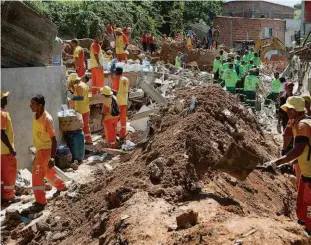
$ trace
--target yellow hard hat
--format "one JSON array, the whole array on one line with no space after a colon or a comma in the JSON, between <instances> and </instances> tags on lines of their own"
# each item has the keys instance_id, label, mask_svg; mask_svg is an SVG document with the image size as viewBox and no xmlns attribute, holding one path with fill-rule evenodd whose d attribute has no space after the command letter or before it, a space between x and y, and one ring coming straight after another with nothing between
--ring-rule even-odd
<instances>
[{"instance_id":1,"label":"yellow hard hat","mask_svg":"<svg viewBox=\"0 0 311 245\"><path fill-rule=\"evenodd\" d=\"M81 79L78 75L77 73L71 73L68 77L67 81L69 84L70 81L74 81L81 80Z\"/></svg>"},{"instance_id":2,"label":"yellow hard hat","mask_svg":"<svg viewBox=\"0 0 311 245\"><path fill-rule=\"evenodd\" d=\"M116 32L122 33L122 29L120 28L116 28L115 31Z\"/></svg>"},{"instance_id":3,"label":"yellow hard hat","mask_svg":"<svg viewBox=\"0 0 311 245\"><path fill-rule=\"evenodd\" d=\"M310 95L302 95L302 98L306 101L307 101L311 102L311 98Z\"/></svg>"},{"instance_id":4,"label":"yellow hard hat","mask_svg":"<svg viewBox=\"0 0 311 245\"><path fill-rule=\"evenodd\" d=\"M110 87L108 86L104 86L104 87L100 89L100 91L103 95L110 96L113 94L113 93Z\"/></svg>"},{"instance_id":5,"label":"yellow hard hat","mask_svg":"<svg viewBox=\"0 0 311 245\"><path fill-rule=\"evenodd\" d=\"M297 111L298 112L303 112L305 109L305 99L304 101L303 97L297 96L292 96L288 98L287 99L286 104L282 105L281 107L282 111L283 109L286 113L288 109L293 109Z\"/></svg>"},{"instance_id":6,"label":"yellow hard hat","mask_svg":"<svg viewBox=\"0 0 311 245\"><path fill-rule=\"evenodd\" d=\"M5 91L7 92L1 92L1 99L8 96L9 95L9 91Z\"/></svg>"}]
</instances>

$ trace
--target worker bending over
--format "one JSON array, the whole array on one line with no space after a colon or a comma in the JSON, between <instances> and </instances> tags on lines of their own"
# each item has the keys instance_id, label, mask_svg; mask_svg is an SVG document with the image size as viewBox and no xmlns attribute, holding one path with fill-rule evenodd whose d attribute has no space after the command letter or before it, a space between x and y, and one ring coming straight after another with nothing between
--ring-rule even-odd
<instances>
[{"instance_id":1,"label":"worker bending over","mask_svg":"<svg viewBox=\"0 0 311 245\"><path fill-rule=\"evenodd\" d=\"M74 106L75 111L81 114L83 119L83 130L86 143L87 144L92 144L91 131L90 132L89 119L90 115L89 100L88 93L89 95L89 89L87 84L83 81L81 79L76 73L73 73L69 75L68 80L68 87L69 87L72 92L73 90L74 97L72 98L73 104L74 102L73 108Z\"/></svg>"},{"instance_id":2,"label":"worker bending over","mask_svg":"<svg viewBox=\"0 0 311 245\"><path fill-rule=\"evenodd\" d=\"M127 63L127 55L126 51L128 44L128 40L126 36L127 35L124 35L121 28L116 28L115 32L116 36L116 52L117 58L119 62L124 61Z\"/></svg>"},{"instance_id":3,"label":"worker bending over","mask_svg":"<svg viewBox=\"0 0 311 245\"><path fill-rule=\"evenodd\" d=\"M305 105L305 100L301 97L297 96L293 96L288 98L285 104L280 108L287 113L289 120L289 126L292 130L294 138L294 148L285 155L280 158L265 164L266 166L270 166L274 167L286 163L288 163L298 158L298 163L301 173L301 177L299 181L298 194L296 204L296 211L298 222L306 227L306 230L310 236L311 234L311 217L310 213L311 207L311 164L310 151L309 146L311 142L311 119L307 119L304 111Z\"/></svg>"},{"instance_id":4,"label":"worker bending over","mask_svg":"<svg viewBox=\"0 0 311 245\"><path fill-rule=\"evenodd\" d=\"M117 101L120 111L120 123L121 127L119 135L120 139L120 142L124 141L124 140L126 136L126 129L127 109L128 104L129 86L129 79L124 76L121 75L123 74L123 70L121 67L117 67L115 71L116 75L113 80L112 89L113 92L117 99Z\"/></svg>"},{"instance_id":5,"label":"worker bending over","mask_svg":"<svg viewBox=\"0 0 311 245\"><path fill-rule=\"evenodd\" d=\"M84 55L84 51L82 47L78 45L80 44L79 43L77 39L75 39L71 41L71 45L74 49L73 57L75 62L75 67L76 73L77 73L79 77L81 77L85 74L86 70L85 59Z\"/></svg>"},{"instance_id":6,"label":"worker bending over","mask_svg":"<svg viewBox=\"0 0 311 245\"><path fill-rule=\"evenodd\" d=\"M99 43L100 38L98 34L95 38L95 39L91 45L90 50L91 73L92 83L92 94L99 94L100 90L104 85L104 76L103 59L103 55L101 47Z\"/></svg>"},{"instance_id":7,"label":"worker bending over","mask_svg":"<svg viewBox=\"0 0 311 245\"><path fill-rule=\"evenodd\" d=\"M117 104L117 100L113 94L112 89L108 86L104 86L101 90L102 95L104 96L103 103L103 108L102 112L103 116L103 125L105 136L108 146L108 147L112 148L116 148L117 146L116 138L117 132L117 125L119 117L119 109Z\"/></svg>"},{"instance_id":8,"label":"worker bending over","mask_svg":"<svg viewBox=\"0 0 311 245\"><path fill-rule=\"evenodd\" d=\"M66 187L63 181L57 177L55 168L54 167L57 144L53 122L51 115L45 110L45 98L41 95L37 95L31 99L30 106L33 113L34 111L33 126L33 137L36 153L32 170L32 180L33 190L35 198L35 203L27 210L23 213L32 212L38 212L44 209L47 202L44 189L45 187L44 178L46 178L53 186L57 188L58 193L66 188Z\"/></svg>"},{"instance_id":9,"label":"worker bending over","mask_svg":"<svg viewBox=\"0 0 311 245\"><path fill-rule=\"evenodd\" d=\"M230 62L228 69L225 70L222 76L222 78L225 82L226 90L233 94L237 93L236 92L236 84L238 80L238 77L236 72L233 68L233 64L231 63Z\"/></svg>"},{"instance_id":10,"label":"worker bending over","mask_svg":"<svg viewBox=\"0 0 311 245\"><path fill-rule=\"evenodd\" d=\"M17 172L17 165L16 152L14 146L14 135L12 123L9 112L5 110L5 108L8 102L8 98L9 92L1 92L1 160L0 164L1 170L1 204L6 204L10 202L15 202L21 200L15 196L14 192L16 180Z\"/></svg>"}]
</instances>

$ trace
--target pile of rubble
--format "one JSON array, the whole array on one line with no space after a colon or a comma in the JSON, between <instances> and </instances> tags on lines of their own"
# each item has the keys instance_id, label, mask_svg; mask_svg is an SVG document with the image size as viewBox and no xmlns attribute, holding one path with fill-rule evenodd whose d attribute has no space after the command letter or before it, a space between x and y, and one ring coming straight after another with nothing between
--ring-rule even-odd
<instances>
[{"instance_id":1,"label":"pile of rubble","mask_svg":"<svg viewBox=\"0 0 311 245\"><path fill-rule=\"evenodd\" d=\"M189 244L190 240L196 242L209 241L213 244L223 244L227 241L246 239L252 244L261 237L260 241L295 242L306 245L308 241L299 226L288 220L295 218L294 209L295 191L290 182L280 174L275 174L253 171L245 181L241 181L223 172L216 171L218 164L225 155L232 144L238 145L243 153L255 155L260 162L268 160L278 152L275 144L264 136L253 114L241 105L236 98L217 85L203 85L199 87L175 89L175 98L170 102L163 105L151 115L151 121L145 141L139 143L134 151L108 169L97 172L94 181L86 184L73 183L67 193L49 202L46 215L27 226L19 221L15 220L8 224L2 233L6 241L10 240L20 244L130 244L155 244L159 243L174 244ZM250 163L245 157L238 167L245 169ZM238 232L231 229L237 225L243 229ZM267 227L274 227L267 236ZM238 222L248 225L243 228ZM149 231L145 230L148 225Z\"/></svg>"}]
</instances>

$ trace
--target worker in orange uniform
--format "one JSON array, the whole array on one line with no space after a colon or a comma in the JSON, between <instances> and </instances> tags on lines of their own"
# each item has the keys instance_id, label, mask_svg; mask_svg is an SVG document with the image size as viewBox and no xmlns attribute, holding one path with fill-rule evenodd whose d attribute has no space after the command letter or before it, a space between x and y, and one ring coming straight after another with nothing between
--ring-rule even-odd
<instances>
[{"instance_id":1,"label":"worker in orange uniform","mask_svg":"<svg viewBox=\"0 0 311 245\"><path fill-rule=\"evenodd\" d=\"M93 144L91 136L91 133L89 123L90 112L89 103L89 96L88 98L89 90L88 85L83 81L81 79L76 73L73 73L69 75L68 80L68 87L71 87L71 91L73 90L74 98L73 96L72 100L74 103L74 107L75 111L76 111L82 115L83 119L83 130L85 138L86 144Z\"/></svg>"},{"instance_id":2,"label":"worker in orange uniform","mask_svg":"<svg viewBox=\"0 0 311 245\"><path fill-rule=\"evenodd\" d=\"M119 117L119 111L117 112L114 110L117 106L118 108L117 102L117 101L110 87L108 86L104 86L101 90L102 95L104 96L103 103L103 112L102 110L103 118L103 124L105 135L106 140L108 144L108 147L112 148L116 148L117 146L116 138L117 132L117 124Z\"/></svg>"},{"instance_id":3,"label":"worker in orange uniform","mask_svg":"<svg viewBox=\"0 0 311 245\"><path fill-rule=\"evenodd\" d=\"M150 49L150 53L153 54L156 50L155 38L152 32L150 35L149 33L148 43L149 41Z\"/></svg>"},{"instance_id":4,"label":"worker in orange uniform","mask_svg":"<svg viewBox=\"0 0 311 245\"><path fill-rule=\"evenodd\" d=\"M44 179L45 178L55 187L57 188L57 195L61 191L67 189L63 181L57 177L55 168L54 167L56 150L57 146L57 142L53 125L53 120L51 116L45 109L45 98L41 95L37 95L31 99L30 108L35 113L33 121L33 135L34 145L36 150L36 154L32 170L32 178L33 190L35 198L35 203L29 208L23 211L21 215L26 216L30 213L42 211L47 203L44 190L45 186Z\"/></svg>"},{"instance_id":5,"label":"worker in orange uniform","mask_svg":"<svg viewBox=\"0 0 311 245\"><path fill-rule=\"evenodd\" d=\"M116 47L116 52L117 58L119 62L124 61L127 63L127 51L126 51L128 44L128 38L122 33L122 29L121 28L117 28L115 29L116 39L116 43L115 41Z\"/></svg>"},{"instance_id":6,"label":"worker in orange uniform","mask_svg":"<svg viewBox=\"0 0 311 245\"><path fill-rule=\"evenodd\" d=\"M85 74L86 70L85 59L84 55L84 51L82 47L80 46L79 45L79 41L76 39L75 39L71 41L71 44L74 49L73 57L75 61L75 67L76 73L77 73L79 77L81 77Z\"/></svg>"},{"instance_id":7,"label":"worker in orange uniform","mask_svg":"<svg viewBox=\"0 0 311 245\"><path fill-rule=\"evenodd\" d=\"M92 94L99 94L100 92L100 87L101 89L104 85L104 78L103 59L103 55L102 50L99 43L100 37L96 35L95 39L91 45L90 50L90 58L92 85Z\"/></svg>"},{"instance_id":8,"label":"worker in orange uniform","mask_svg":"<svg viewBox=\"0 0 311 245\"><path fill-rule=\"evenodd\" d=\"M186 38L188 50L192 50L193 49L192 40L189 34L187 34L187 40Z\"/></svg>"},{"instance_id":9,"label":"worker in orange uniform","mask_svg":"<svg viewBox=\"0 0 311 245\"><path fill-rule=\"evenodd\" d=\"M124 140L126 136L126 129L127 109L128 104L129 86L129 79L124 76L122 76L123 72L123 70L121 67L117 67L115 71L116 75L113 80L112 86L112 90L117 99L117 103L118 103L120 111L120 123L121 127L119 135L120 139L120 142L124 141Z\"/></svg>"},{"instance_id":10,"label":"worker in orange uniform","mask_svg":"<svg viewBox=\"0 0 311 245\"><path fill-rule=\"evenodd\" d=\"M15 196L14 192L17 173L17 165L16 152L14 146L14 136L12 122L9 113L4 109L7 104L7 99L10 92L1 92L1 164L0 162L1 170L1 204L7 204L7 203L19 201L20 199Z\"/></svg>"},{"instance_id":11,"label":"worker in orange uniform","mask_svg":"<svg viewBox=\"0 0 311 245\"><path fill-rule=\"evenodd\" d=\"M307 118L305 114L305 101L302 97L296 96L288 97L285 104L281 106L281 109L285 111L288 115L289 119L288 127L290 127L292 131L294 138L294 145L292 149L280 158L264 164L265 167L270 167L275 168L277 166L297 160L300 170L301 171L300 180L296 180L299 182L297 199L296 202L296 214L298 219L298 223L305 226L305 231L311 236L311 165L310 151L311 129L311 119Z\"/></svg>"}]
</instances>

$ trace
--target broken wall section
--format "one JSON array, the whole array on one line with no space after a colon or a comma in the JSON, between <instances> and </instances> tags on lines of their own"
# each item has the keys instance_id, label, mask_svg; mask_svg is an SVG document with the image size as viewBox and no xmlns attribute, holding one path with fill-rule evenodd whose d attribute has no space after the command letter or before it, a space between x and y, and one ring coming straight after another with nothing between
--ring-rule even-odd
<instances>
[{"instance_id":1,"label":"broken wall section","mask_svg":"<svg viewBox=\"0 0 311 245\"><path fill-rule=\"evenodd\" d=\"M11 68L1 69L1 78L2 82L1 87L1 91L10 91L10 94L8 98L8 104L6 108L9 112L12 120L14 130L15 142L15 147L17 154L19 170L25 168L31 169L32 163L32 158L29 149L29 147L33 146L32 127L33 117L34 115L29 106L31 98L37 94L41 94L45 97L46 105L46 110L50 113L54 120L54 125L58 140L61 138L58 121L57 112L61 109L61 105L64 104L66 98L65 77L65 66L56 66L54 67L43 67L21 68Z\"/></svg>"}]
</instances>

